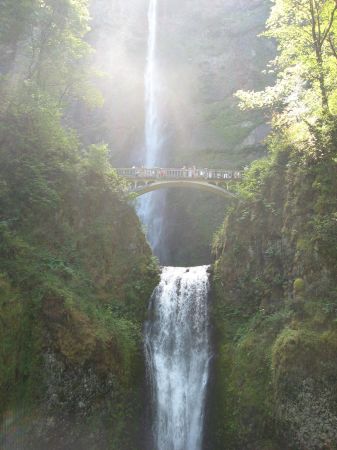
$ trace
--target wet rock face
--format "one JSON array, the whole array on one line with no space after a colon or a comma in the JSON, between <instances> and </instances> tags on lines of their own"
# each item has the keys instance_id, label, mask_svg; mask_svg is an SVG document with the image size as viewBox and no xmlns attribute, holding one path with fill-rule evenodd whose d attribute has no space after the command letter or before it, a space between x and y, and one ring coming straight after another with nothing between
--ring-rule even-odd
<instances>
[{"instance_id":1,"label":"wet rock face","mask_svg":"<svg viewBox=\"0 0 337 450\"><path fill-rule=\"evenodd\" d=\"M116 386L116 380L112 373L99 376L95 367L70 367L54 353L49 352L44 355L44 378L46 385L46 394L29 430L29 438L25 445L30 449L42 449L61 450L88 448L108 448L107 424L109 420L109 405L113 403Z\"/></svg>"},{"instance_id":2,"label":"wet rock face","mask_svg":"<svg viewBox=\"0 0 337 450\"><path fill-rule=\"evenodd\" d=\"M32 411L30 407L8 413L7 422L8 430L4 437L1 448L8 450L15 448L19 450L101 450L111 448L112 443L117 442L120 450L128 450L132 448L136 439L140 449L144 447L142 441L142 433L135 439L133 428L134 424L132 416L137 405L136 392L122 386L117 378L111 371L99 372L94 364L87 364L82 367L78 365L70 365L60 355L50 350L44 354L43 377L43 387L45 392L38 405ZM137 430L141 430L142 425L138 418ZM127 410L129 413L128 418L124 417ZM127 428L122 430L121 425Z\"/></svg>"},{"instance_id":3,"label":"wet rock face","mask_svg":"<svg viewBox=\"0 0 337 450\"><path fill-rule=\"evenodd\" d=\"M279 424L278 431L291 448L304 448L310 450L333 448L337 440L337 413L336 409L337 401L336 383L335 338L335 333L323 333L304 330L293 330L285 329L273 345L273 383L275 395L275 401L274 412ZM302 313L297 312L299 318ZM303 303L309 300L305 299Z\"/></svg>"},{"instance_id":4,"label":"wet rock face","mask_svg":"<svg viewBox=\"0 0 337 450\"><path fill-rule=\"evenodd\" d=\"M333 448L332 445L337 442L337 417L334 411L334 405L336 401L336 394L332 385L328 380L322 380L319 384L316 379L306 378L298 387L298 392L295 398L286 400L280 406L280 416L288 426L288 440L298 447L312 450Z\"/></svg>"},{"instance_id":5,"label":"wet rock face","mask_svg":"<svg viewBox=\"0 0 337 450\"><path fill-rule=\"evenodd\" d=\"M94 407L93 400L97 401L112 392L114 383L113 375L108 373L103 377L99 377L96 370L90 367L85 368L79 367L68 367L56 354L49 352L44 355L45 365L45 375L47 383L46 402L46 407L48 412L53 413L60 411L69 414L75 414L83 417L91 415Z\"/></svg>"}]
</instances>

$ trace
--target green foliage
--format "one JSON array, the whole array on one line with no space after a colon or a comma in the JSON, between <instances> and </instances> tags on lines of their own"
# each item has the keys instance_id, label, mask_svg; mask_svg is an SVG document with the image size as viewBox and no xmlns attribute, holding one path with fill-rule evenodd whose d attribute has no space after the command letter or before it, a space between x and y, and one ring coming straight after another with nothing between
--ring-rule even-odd
<instances>
[{"instance_id":1,"label":"green foliage","mask_svg":"<svg viewBox=\"0 0 337 450\"><path fill-rule=\"evenodd\" d=\"M3 11L0 26L1 31L0 38L0 45L6 59L9 54L12 60L8 65L7 74L0 86L4 100L2 107L6 106L7 101L14 95L19 83L25 83L31 85L34 89L52 96L57 104L61 105L76 98L90 102L97 107L103 100L90 81L91 73L85 62L91 50L83 38L89 29L89 14L86 0L64 0L60 1L50 0L43 1L33 0L23 0L15 3L3 0ZM15 77L13 77L11 70L15 70ZM15 64L18 60L19 64Z\"/></svg>"},{"instance_id":2,"label":"green foliage","mask_svg":"<svg viewBox=\"0 0 337 450\"><path fill-rule=\"evenodd\" d=\"M275 432L275 424L273 415L274 397L272 379L271 362L272 346L276 336L289 321L291 316L289 311L280 312L270 315L258 313L248 320L235 312L236 305L228 305L222 316L218 320L220 333L216 339L221 342L215 366L216 377L214 386L211 390L211 400L213 412L212 421L212 446L216 448L228 448L232 449L249 448L254 445L258 448L263 448L267 443L276 449L281 447ZM215 310L212 317L215 318Z\"/></svg>"},{"instance_id":3,"label":"green foliage","mask_svg":"<svg viewBox=\"0 0 337 450\"><path fill-rule=\"evenodd\" d=\"M285 328L275 341L272 351L272 367L274 375L274 381L279 384L281 383L287 388L291 389L291 385L295 380L295 376L303 377L303 371L306 370L312 371L317 361L314 359L319 348L319 338L316 332L303 329L295 329Z\"/></svg>"},{"instance_id":4,"label":"green foliage","mask_svg":"<svg viewBox=\"0 0 337 450\"><path fill-rule=\"evenodd\" d=\"M251 164L250 168L244 173L244 178L242 183L238 187L238 193L244 198L252 198L256 196L260 191L266 180L269 175L269 171L271 164L271 160L268 158L264 158L258 160Z\"/></svg>"},{"instance_id":5,"label":"green foliage","mask_svg":"<svg viewBox=\"0 0 337 450\"><path fill-rule=\"evenodd\" d=\"M261 92L246 92L240 91L236 94L241 99L243 107L253 107L274 108L274 112L282 112L282 120L294 124L300 119L305 119L312 124L324 113L335 112L336 97L337 93L334 81L336 74L336 49L337 29L335 23L335 18L337 7L334 0L309 0L276 0L267 23L267 31L264 35L277 41L279 53L276 59L271 64L273 70L277 72L277 81L275 85Z\"/></svg>"}]
</instances>

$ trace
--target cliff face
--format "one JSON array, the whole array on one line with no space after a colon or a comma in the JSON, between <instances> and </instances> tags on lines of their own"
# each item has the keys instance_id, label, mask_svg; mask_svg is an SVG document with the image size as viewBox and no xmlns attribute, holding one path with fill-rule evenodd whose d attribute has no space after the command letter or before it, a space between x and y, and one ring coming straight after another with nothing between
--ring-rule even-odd
<instances>
[{"instance_id":1,"label":"cliff face","mask_svg":"<svg viewBox=\"0 0 337 450\"><path fill-rule=\"evenodd\" d=\"M121 203L113 206L116 217L112 225L114 238L100 241L100 233L96 228L94 240L87 236L83 242L85 257L72 255L68 258L49 249L42 243L32 245L16 234L1 229L1 283L0 287L1 319L0 335L2 344L0 354L1 373L0 385L1 412L3 419L2 449L11 449L93 449L111 448L122 449L141 448L143 444L144 364L142 353L142 327L151 293L158 281L156 266L152 263L151 254L132 211Z\"/></svg>"},{"instance_id":2,"label":"cliff face","mask_svg":"<svg viewBox=\"0 0 337 450\"><path fill-rule=\"evenodd\" d=\"M158 270L133 209L128 204L118 179L110 169L105 151L98 147L92 148L85 159L78 159L78 148L72 152L62 147L65 141L53 140L51 130L47 133L38 124L18 115L15 140L25 128L24 137L29 135L27 127L36 126L34 137L41 147L30 147L25 139L10 152L6 146L0 150L0 198L1 208L0 231L0 411L2 422L1 448L68 450L88 448L93 449L114 448L119 450L143 447L144 363L142 353L142 328L151 294L158 281ZM51 146L43 146L42 134ZM8 143L14 137L7 132Z\"/></svg>"},{"instance_id":3,"label":"cliff face","mask_svg":"<svg viewBox=\"0 0 337 450\"><path fill-rule=\"evenodd\" d=\"M264 29L270 6L269 1L238 1L217 0L196 2L185 0L179 2L162 0L158 4L158 60L162 84L159 96L164 133L163 165L240 168L265 152L262 143L269 129L260 113L241 112L233 95L238 89L262 89L269 80L261 71L274 53L272 42L258 36ZM98 82L104 94L105 104L101 111L93 111L79 114L81 120L77 124L83 136L89 143L101 139L110 144L112 162L116 165L139 165L143 163L144 147L144 71L146 58L148 1L112 2L91 0L92 30L88 40L95 47L94 62L106 75ZM210 260L210 239L214 231L221 225L225 204L210 196L193 192L169 191L165 209L164 229L161 241L167 252L162 264L203 264Z\"/></svg>"},{"instance_id":4,"label":"cliff face","mask_svg":"<svg viewBox=\"0 0 337 450\"><path fill-rule=\"evenodd\" d=\"M316 130L313 153L283 141L279 135L274 138L274 153L269 159L255 164L248 174L241 193L248 196L229 213L223 229L217 235L214 246L216 260L213 273L214 288L213 315L217 356L214 365L214 380L210 403L209 448L244 449L335 449L337 440L336 381L336 284L337 274L336 217L337 199L335 129L335 123L320 132Z\"/></svg>"}]
</instances>

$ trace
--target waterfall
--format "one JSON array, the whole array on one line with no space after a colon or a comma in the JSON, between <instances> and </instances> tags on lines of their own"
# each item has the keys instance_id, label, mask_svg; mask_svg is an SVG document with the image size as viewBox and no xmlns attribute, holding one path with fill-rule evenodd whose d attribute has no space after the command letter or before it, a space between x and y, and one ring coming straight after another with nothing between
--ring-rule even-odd
<instances>
[{"instance_id":1,"label":"waterfall","mask_svg":"<svg viewBox=\"0 0 337 450\"><path fill-rule=\"evenodd\" d=\"M153 393L153 427L155 446L156 450L201 450L202 442L204 408L210 356L208 330L208 310L207 299L209 287L207 266L188 268L167 267L163 269L161 280L152 297L150 306L151 318L145 325L145 347L148 371Z\"/></svg>"},{"instance_id":2,"label":"waterfall","mask_svg":"<svg viewBox=\"0 0 337 450\"><path fill-rule=\"evenodd\" d=\"M150 0L148 12L148 31L147 56L144 80L145 86L145 149L144 166L151 167L159 166L163 164L162 160L163 130L159 105L161 97L161 79L159 71L157 53L157 8L158 4L157 0ZM155 254L160 258L164 254L164 250L160 244L162 232L163 220L163 210L165 203L165 193L161 192L148 194L139 201L138 212L147 229L148 238Z\"/></svg>"},{"instance_id":3,"label":"waterfall","mask_svg":"<svg viewBox=\"0 0 337 450\"><path fill-rule=\"evenodd\" d=\"M148 372L152 388L153 412L153 436L156 450L201 450L202 443L203 419L209 361L208 316L207 298L208 292L208 282L207 265L188 269L168 267L163 268L161 280L152 297L150 305L151 319L145 325L145 348ZM157 51L158 39L158 0L149 0L147 58L145 73L145 143L146 152L144 162L146 168L163 165L162 149L164 137L163 126L160 108L161 104L161 79L159 68ZM161 260L165 253L162 243L163 210L166 194L159 192L145 196L139 203L138 212L147 229L148 238L155 253Z\"/></svg>"}]
</instances>

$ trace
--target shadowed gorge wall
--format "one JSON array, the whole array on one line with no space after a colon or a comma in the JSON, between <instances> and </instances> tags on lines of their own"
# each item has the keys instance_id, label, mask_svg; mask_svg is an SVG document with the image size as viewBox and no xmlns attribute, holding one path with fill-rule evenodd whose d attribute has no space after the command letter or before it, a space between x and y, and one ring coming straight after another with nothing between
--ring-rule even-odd
<instances>
[{"instance_id":1,"label":"shadowed gorge wall","mask_svg":"<svg viewBox=\"0 0 337 450\"><path fill-rule=\"evenodd\" d=\"M104 448L129 449L142 445L142 407L144 400L144 364L142 356L142 324L145 319L148 300L158 280L157 268L133 210L128 206L109 172L103 173L90 164L77 172L63 173L62 186L55 185L52 195L61 196L57 200L49 198L48 208L44 209L46 199L32 185L29 191L31 196L38 195L38 200L28 214L26 184L20 184L14 189L13 171L19 171L21 178L29 174L21 157L14 163L6 163L1 153L1 179L8 189L1 195L0 258L1 347L0 352L0 412L5 420L2 430L2 449L51 449ZM50 215L49 204L57 201L56 211ZM44 176L40 173L40 187L46 189ZM23 205L18 201L22 195ZM29 163L37 164L34 158Z\"/></svg>"},{"instance_id":2,"label":"shadowed gorge wall","mask_svg":"<svg viewBox=\"0 0 337 450\"><path fill-rule=\"evenodd\" d=\"M337 196L335 146L336 123L333 119L326 127L315 132L314 153L323 155L318 159L304 147L287 142L281 134L275 134L271 148L272 154L267 160L255 163L246 176L242 188L243 201L228 214L224 225L214 240L214 257L212 318L215 326L215 339L217 355L214 363L209 416L207 448L212 449L315 449L336 448L337 435L336 386L336 304L337 254L335 221Z\"/></svg>"}]
</instances>

